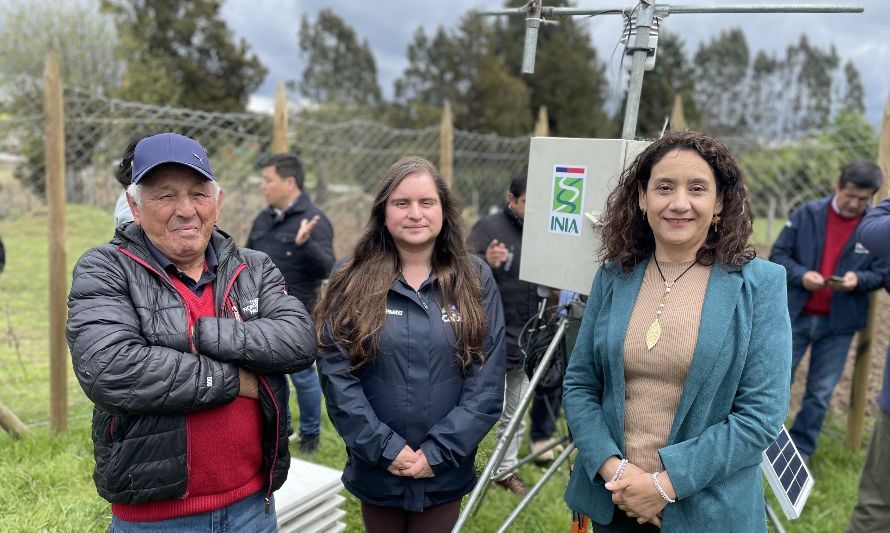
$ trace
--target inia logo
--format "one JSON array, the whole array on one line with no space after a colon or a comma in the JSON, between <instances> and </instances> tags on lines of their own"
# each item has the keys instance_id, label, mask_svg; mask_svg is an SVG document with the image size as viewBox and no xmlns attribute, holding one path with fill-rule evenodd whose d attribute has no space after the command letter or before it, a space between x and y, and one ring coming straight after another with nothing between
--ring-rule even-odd
<instances>
[{"instance_id":1,"label":"inia logo","mask_svg":"<svg viewBox=\"0 0 890 533\"><path fill-rule=\"evenodd\" d=\"M587 167L571 165L555 165L553 173L553 185L551 206L548 231L561 234L579 236L581 227L581 217L587 171Z\"/></svg>"}]
</instances>

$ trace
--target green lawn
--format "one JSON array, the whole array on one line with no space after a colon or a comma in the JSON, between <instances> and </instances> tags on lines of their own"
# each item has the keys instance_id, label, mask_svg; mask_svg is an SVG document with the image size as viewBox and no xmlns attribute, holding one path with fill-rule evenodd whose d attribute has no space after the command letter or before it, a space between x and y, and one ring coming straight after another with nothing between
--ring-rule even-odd
<instances>
[{"instance_id":1,"label":"green lawn","mask_svg":"<svg viewBox=\"0 0 890 533\"><path fill-rule=\"evenodd\" d=\"M767 218L759 217L754 219L753 228L753 233L751 239L752 243L767 250L772 244L786 223L785 219L778 218L774 220L771 228L769 227Z\"/></svg>"},{"instance_id":2,"label":"green lawn","mask_svg":"<svg viewBox=\"0 0 890 533\"><path fill-rule=\"evenodd\" d=\"M0 400L33 428L30 434L22 441L13 441L0 431L0 532L108 530L109 505L97 495L91 478L93 463L89 431L90 405L69 370L69 433L54 437L48 430L47 250L45 210L0 220L0 232L7 249L7 268L0 278ZM827 431L813 460L817 486L801 519L784 525L789 532L842 532L856 499L856 485L865 453L847 452L840 431ZM569 476L565 468L555 476L513 526L514 531L566 531L571 516L561 497ZM74 205L68 207L67 258L71 266L84 250L111 237L111 213ZM518 498L496 487L490 491L481 511L471 519L465 531L493 532L512 510ZM325 416L319 453L307 459L338 469L346 461L342 443ZM357 501L349 495L346 503L348 531L362 531ZM494 446L492 434L483 443L476 463L480 471ZM520 471L526 482L533 483L544 473L542 468L530 466ZM843 419L830 420L831 427L843 427Z\"/></svg>"}]
</instances>

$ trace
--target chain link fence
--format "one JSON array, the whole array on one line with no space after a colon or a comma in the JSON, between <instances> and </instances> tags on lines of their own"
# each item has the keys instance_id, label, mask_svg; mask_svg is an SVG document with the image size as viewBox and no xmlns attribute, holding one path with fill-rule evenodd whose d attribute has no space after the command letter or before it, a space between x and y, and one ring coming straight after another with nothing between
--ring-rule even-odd
<instances>
[{"instance_id":1,"label":"chain link fence","mask_svg":"<svg viewBox=\"0 0 890 533\"><path fill-rule=\"evenodd\" d=\"M126 145L135 137L170 130L195 138L208 149L216 176L226 192L220 225L243 243L254 215L266 206L260 191L257 162L270 153L272 136L272 116L258 113L225 114L142 104L99 96L74 88L65 88L66 192L68 201L111 209L121 190L113 175ZM303 159L307 172L306 188L334 222L339 237L338 253L347 253L358 230L365 222L373 195L386 169L403 155L419 155L439 164L440 128L398 129L363 119L326 123L304 118L300 112L290 112L289 146ZM454 189L468 211L468 221L502 203L511 177L522 167L528 156L529 137L512 138L458 131L454 132ZM34 85L33 96L4 104L0 113L0 173L12 174L16 180L0 179L0 186L21 200L3 208L28 210L41 204L45 181L42 98L39 80L29 80Z\"/></svg>"},{"instance_id":2,"label":"chain link fence","mask_svg":"<svg viewBox=\"0 0 890 533\"><path fill-rule=\"evenodd\" d=\"M254 113L224 114L149 105L103 97L74 88L65 89L67 201L95 206L107 210L110 232L111 210L122 188L114 179L114 171L127 144L136 136L172 130L195 138L205 145L226 195L220 225L243 244L255 215L266 206L261 190L257 162L271 151L273 122L271 115ZM440 128L397 129L367 120L320 121L307 118L305 114L294 110L289 115L288 145L302 157L307 169L307 189L335 224L335 244L338 257L349 253L366 221L374 192L387 167L404 155L417 154L439 164ZM755 243L767 247L777 235L791 211L802 202L830 194L843 166L853 159L876 160L879 134L859 117L840 117L829 127L782 139L734 137L724 139L738 156L747 177L755 223ZM0 219L9 213L44 209L43 117L41 80L23 79L18 85L28 97L0 100ZM453 137L454 189L464 205L466 223L502 205L510 179L527 161L530 137L511 138L456 130ZM87 401L78 394L78 406Z\"/></svg>"},{"instance_id":3,"label":"chain link fence","mask_svg":"<svg viewBox=\"0 0 890 533\"><path fill-rule=\"evenodd\" d=\"M778 140L752 137L731 137L723 139L737 156L744 171L751 198L751 206L755 221L755 239L760 246L771 244L794 209L807 201L827 196L832 193L844 166L856 159L875 161L878 154L878 132L858 116L841 116L828 127L799 133L795 138Z\"/></svg>"},{"instance_id":4,"label":"chain link fence","mask_svg":"<svg viewBox=\"0 0 890 533\"><path fill-rule=\"evenodd\" d=\"M208 149L216 173L227 194L220 225L243 243L255 214L265 207L256 162L271 151L272 116L254 113L226 114L149 105L99 96L74 88L65 88L67 193L68 200L110 209L121 190L112 175L126 145L133 137L164 131L174 131L196 138ZM387 167L405 154L421 155L439 164L440 128L398 129L367 120L323 122L306 118L304 113L292 110L289 115L288 143L302 158L307 170L307 190L336 223L338 254L347 253L366 219L372 196ZM879 134L859 117L842 117L826 128L779 140L747 136L724 139L742 161L752 198L751 205L757 223L759 244L767 244L774 239L791 210L802 202L829 194L843 166L853 159L876 159ZM21 82L33 97L0 104L0 193L10 200L0 207L0 215L11 209L30 209L41 204L44 183L41 80L26 79ZM454 189L465 207L465 219L469 222L503 204L510 178L528 161L529 137L504 137L457 130L454 134Z\"/></svg>"}]
</instances>

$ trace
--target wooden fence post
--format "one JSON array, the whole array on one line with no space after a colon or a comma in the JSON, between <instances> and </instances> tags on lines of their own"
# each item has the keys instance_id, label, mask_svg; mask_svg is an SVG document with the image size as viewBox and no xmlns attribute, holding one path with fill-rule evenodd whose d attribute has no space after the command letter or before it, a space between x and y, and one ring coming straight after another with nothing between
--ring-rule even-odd
<instances>
[{"instance_id":1,"label":"wooden fence post","mask_svg":"<svg viewBox=\"0 0 890 533\"><path fill-rule=\"evenodd\" d=\"M853 373L847 435L848 444L851 449L855 451L860 449L864 430L864 420L867 397L869 372L875 325L877 319L878 293L874 292L870 297L867 327L857 335L856 356ZM885 106L880 137L878 159L877 163L882 168L885 178L882 185L875 198L876 203L888 197L888 179L890 179L890 96Z\"/></svg>"},{"instance_id":2,"label":"wooden fence post","mask_svg":"<svg viewBox=\"0 0 890 533\"><path fill-rule=\"evenodd\" d=\"M439 169L443 178L449 187L453 189L454 155L454 137L452 112L450 102L446 100L444 103L440 129L440 148Z\"/></svg>"},{"instance_id":3,"label":"wooden fence post","mask_svg":"<svg viewBox=\"0 0 890 533\"><path fill-rule=\"evenodd\" d=\"M29 428L10 410L0 402L0 427L7 431L13 439L19 439L24 434L28 432Z\"/></svg>"},{"instance_id":4,"label":"wooden fence post","mask_svg":"<svg viewBox=\"0 0 890 533\"><path fill-rule=\"evenodd\" d=\"M65 149L63 89L58 51L52 46L47 55L44 77L44 138L47 200L49 215L48 237L49 245L49 328L50 372L50 424L53 432L60 433L67 430L67 385L68 351L65 335L65 328L67 316L67 270L65 250Z\"/></svg>"},{"instance_id":5,"label":"wooden fence post","mask_svg":"<svg viewBox=\"0 0 890 533\"><path fill-rule=\"evenodd\" d=\"M547 106L541 104L534 130L534 136L539 137L549 137L549 119Z\"/></svg>"},{"instance_id":6,"label":"wooden fence post","mask_svg":"<svg viewBox=\"0 0 890 533\"><path fill-rule=\"evenodd\" d=\"M670 122L670 131L682 131L687 129L687 127L684 110L682 95L676 94L674 99Z\"/></svg>"},{"instance_id":7,"label":"wooden fence post","mask_svg":"<svg viewBox=\"0 0 890 533\"><path fill-rule=\"evenodd\" d=\"M284 153L288 151L288 142L287 138L288 128L288 116L287 101L284 82L279 81L277 85L273 116L273 128L272 149L273 153Z\"/></svg>"}]
</instances>

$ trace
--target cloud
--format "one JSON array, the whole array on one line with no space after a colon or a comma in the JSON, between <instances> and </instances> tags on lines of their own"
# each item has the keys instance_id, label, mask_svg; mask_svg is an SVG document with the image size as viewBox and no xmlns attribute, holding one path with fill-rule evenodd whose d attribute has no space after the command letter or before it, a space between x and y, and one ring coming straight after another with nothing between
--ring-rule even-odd
<instances>
[{"instance_id":1,"label":"cloud","mask_svg":"<svg viewBox=\"0 0 890 533\"><path fill-rule=\"evenodd\" d=\"M329 8L354 28L360 39L368 41L377 62L379 83L386 97L392 96L393 84L407 66L405 54L415 29L420 25L431 35L439 25L452 29L469 9L499 9L504 2L493 0L459 0L424 2L401 0L370 2L359 0L228 0L223 5L223 15L236 34L245 38L270 70L269 76L257 93L272 96L277 80L298 79L302 70L297 51L296 31L303 13L314 19L320 9ZM849 0L841 3L865 6L865 14L674 14L663 21L665 28L680 35L684 40L687 54L693 55L698 46L732 27L742 27L752 52L764 50L780 55L804 33L813 45L825 48L834 44L843 61L852 60L861 73L866 93L866 108L868 119L877 125L890 85L890 44L886 43L886 22L890 20L890 2L883 0ZM618 64L620 53L613 53L621 28L621 17L609 15L587 19L599 56L607 62L612 85L617 95L624 89ZM609 5L633 6L635 2L614 0Z\"/></svg>"}]
</instances>

